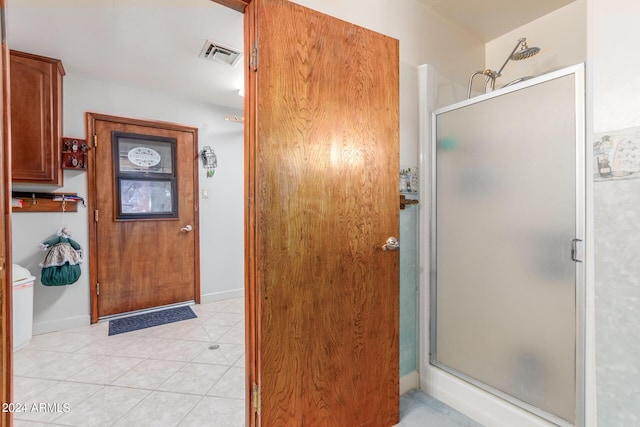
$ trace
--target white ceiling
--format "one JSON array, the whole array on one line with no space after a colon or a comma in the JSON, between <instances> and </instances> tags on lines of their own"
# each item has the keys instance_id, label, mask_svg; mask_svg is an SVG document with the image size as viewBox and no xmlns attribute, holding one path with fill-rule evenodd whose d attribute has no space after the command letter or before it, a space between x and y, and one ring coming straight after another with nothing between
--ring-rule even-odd
<instances>
[{"instance_id":1,"label":"white ceiling","mask_svg":"<svg viewBox=\"0 0 640 427\"><path fill-rule=\"evenodd\" d=\"M237 92L244 85L243 58L235 67L197 57L207 39L243 51L243 15L209 0L8 0L7 19L7 41L10 48L61 59L68 74L83 74L99 80L111 81L127 86L140 87L239 109L243 108L243 99ZM569 3L574 0L419 0L436 13L488 41Z\"/></svg>"},{"instance_id":2,"label":"white ceiling","mask_svg":"<svg viewBox=\"0 0 640 427\"><path fill-rule=\"evenodd\" d=\"M10 48L61 59L68 74L79 73L101 80L166 92L193 99L241 109L244 99L237 93L243 86L243 57L235 67L198 57L206 39L243 51L243 15L209 0L9 0L7 12L7 42Z\"/></svg>"}]
</instances>

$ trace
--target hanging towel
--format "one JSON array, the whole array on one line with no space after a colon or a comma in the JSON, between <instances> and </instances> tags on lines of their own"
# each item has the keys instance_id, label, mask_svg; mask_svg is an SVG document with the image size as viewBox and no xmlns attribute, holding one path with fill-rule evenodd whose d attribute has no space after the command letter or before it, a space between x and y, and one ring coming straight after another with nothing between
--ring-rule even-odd
<instances>
[{"instance_id":1,"label":"hanging towel","mask_svg":"<svg viewBox=\"0 0 640 427\"><path fill-rule=\"evenodd\" d=\"M68 285L76 282L79 278L81 274L80 263L83 261L82 256L82 250L79 244L70 238L70 233L66 228L62 228L56 233L57 237L45 241L40 245L43 250L49 250L43 261L40 265L42 269L41 281L44 286L57 286Z\"/></svg>"}]
</instances>

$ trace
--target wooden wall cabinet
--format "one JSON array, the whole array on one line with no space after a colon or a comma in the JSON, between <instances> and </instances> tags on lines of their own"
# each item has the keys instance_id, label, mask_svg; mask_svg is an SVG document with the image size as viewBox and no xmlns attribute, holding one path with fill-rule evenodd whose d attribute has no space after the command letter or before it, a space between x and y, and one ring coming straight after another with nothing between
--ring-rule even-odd
<instances>
[{"instance_id":1,"label":"wooden wall cabinet","mask_svg":"<svg viewBox=\"0 0 640 427\"><path fill-rule=\"evenodd\" d=\"M12 167L12 182L17 183L30 183L63 186L63 175L61 165L62 119L62 79L65 73L61 60L10 50L11 135Z\"/></svg>"}]
</instances>

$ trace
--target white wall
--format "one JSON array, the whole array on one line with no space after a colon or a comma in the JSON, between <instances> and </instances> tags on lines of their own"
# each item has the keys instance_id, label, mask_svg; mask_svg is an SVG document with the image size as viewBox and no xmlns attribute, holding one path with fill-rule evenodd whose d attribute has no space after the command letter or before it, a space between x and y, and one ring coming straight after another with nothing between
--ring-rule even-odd
<instances>
[{"instance_id":1,"label":"white wall","mask_svg":"<svg viewBox=\"0 0 640 427\"><path fill-rule=\"evenodd\" d=\"M596 181L594 185L596 257L595 280L597 399L598 423L599 427L639 425L640 421L640 313L638 306L640 292L640 179ZM640 127L640 80L637 73L640 68L640 55L636 54L640 31L638 20L640 4L637 0L589 0L589 69L591 80L590 91L593 109L593 133L600 134Z\"/></svg>"},{"instance_id":2,"label":"white wall","mask_svg":"<svg viewBox=\"0 0 640 427\"><path fill-rule=\"evenodd\" d=\"M174 122L199 127L199 146L211 145L218 157L218 167L214 178L206 178L206 172L199 164L200 188L209 190L209 199L200 199L201 287L204 302L243 295L244 278L243 267L244 263L243 184L243 125L223 120L225 115L242 116L242 112L209 104L180 99L157 93L119 86L68 73L64 80L64 135L85 138L85 115L86 111L136 118ZM34 302L34 333L41 333L88 324L90 312L88 263L84 262L81 279L71 286L48 288L36 283ZM39 275L38 265L45 253L37 251L39 243L53 234L62 224L62 213L24 213L13 215L13 260ZM65 213L64 222L73 233L73 237L84 249L88 248L88 211L80 206L77 213ZM65 186L61 189L51 187L47 190L76 192L83 197L87 197L86 174L78 171L65 171Z\"/></svg>"},{"instance_id":3,"label":"white wall","mask_svg":"<svg viewBox=\"0 0 640 427\"><path fill-rule=\"evenodd\" d=\"M496 88L501 86L515 79L526 76L536 76L586 61L586 0L576 0L568 5L531 22L487 43L486 48L486 67L496 71L500 68L517 43L518 38L526 37L529 47L538 47L542 50L535 56L519 61L510 61L506 66L501 77L497 79ZM476 81L483 80L477 76Z\"/></svg>"}]
</instances>

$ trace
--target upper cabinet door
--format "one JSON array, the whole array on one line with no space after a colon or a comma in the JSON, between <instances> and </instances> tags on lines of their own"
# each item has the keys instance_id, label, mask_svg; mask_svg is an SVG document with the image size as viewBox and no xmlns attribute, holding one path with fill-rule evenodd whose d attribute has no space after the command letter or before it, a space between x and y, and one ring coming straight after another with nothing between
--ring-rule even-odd
<instances>
[{"instance_id":1,"label":"upper cabinet door","mask_svg":"<svg viewBox=\"0 0 640 427\"><path fill-rule=\"evenodd\" d=\"M399 422L399 251L382 250L388 238L399 234L399 44L396 40L284 0L253 0L246 9L246 53L253 49L247 64L246 133L247 203L247 264L249 316L248 379L252 390L249 419L251 426L354 426L389 427Z\"/></svg>"},{"instance_id":2,"label":"upper cabinet door","mask_svg":"<svg viewBox=\"0 0 640 427\"><path fill-rule=\"evenodd\" d=\"M12 50L10 54L11 124L12 170L12 181L16 183L35 183L62 186L63 178L61 167L62 109L62 78L64 71L61 61Z\"/></svg>"}]
</instances>

